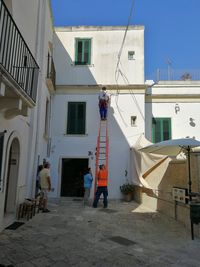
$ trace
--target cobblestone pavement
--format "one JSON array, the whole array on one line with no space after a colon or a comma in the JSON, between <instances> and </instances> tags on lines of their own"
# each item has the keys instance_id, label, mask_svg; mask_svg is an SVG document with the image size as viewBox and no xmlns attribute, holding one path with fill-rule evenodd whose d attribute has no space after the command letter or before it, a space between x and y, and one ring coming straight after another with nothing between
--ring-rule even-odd
<instances>
[{"instance_id":1,"label":"cobblestone pavement","mask_svg":"<svg viewBox=\"0 0 200 267\"><path fill-rule=\"evenodd\" d=\"M92 266L101 267L122 266L120 267L139 266L166 267L170 266L177 267L181 266L200 267L200 239L191 240L190 232L185 229L184 226L174 220L157 213L153 212L134 202L109 202L109 209L103 209L100 204L98 209L87 207L83 207L83 203L75 199L62 198L53 200L49 203L50 213L41 213L37 214L30 220L15 230L4 230L0 235L0 263L3 266L36 267L53 266L59 267L72 266L88 267Z\"/></svg>"}]
</instances>

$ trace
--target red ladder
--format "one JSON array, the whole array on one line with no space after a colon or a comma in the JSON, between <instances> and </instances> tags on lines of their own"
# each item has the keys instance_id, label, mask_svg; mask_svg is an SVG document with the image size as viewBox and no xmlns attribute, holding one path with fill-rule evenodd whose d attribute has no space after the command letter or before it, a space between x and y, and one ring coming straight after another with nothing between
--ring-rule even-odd
<instances>
[{"instance_id":1,"label":"red ladder","mask_svg":"<svg viewBox=\"0 0 200 267\"><path fill-rule=\"evenodd\" d=\"M98 176L99 166L100 165L104 164L105 165L107 170L108 170L108 156L109 140L108 133L107 120L100 120L99 133L98 132L97 142L96 153L96 157L95 176L94 193L95 195L96 189Z\"/></svg>"}]
</instances>

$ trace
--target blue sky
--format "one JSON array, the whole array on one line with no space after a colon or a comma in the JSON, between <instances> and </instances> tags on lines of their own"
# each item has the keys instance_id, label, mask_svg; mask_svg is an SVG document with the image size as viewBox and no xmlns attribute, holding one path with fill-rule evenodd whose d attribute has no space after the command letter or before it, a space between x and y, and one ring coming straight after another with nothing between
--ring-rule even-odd
<instances>
[{"instance_id":1,"label":"blue sky","mask_svg":"<svg viewBox=\"0 0 200 267\"><path fill-rule=\"evenodd\" d=\"M136 25L145 25L145 68L146 78L152 78L158 68L167 70L168 66L167 63L170 59L172 69L183 70L188 70L200 69L200 0L135 0L131 24ZM132 3L132 0L72 0L51 0L52 7L55 26L97 25L127 25L129 15Z\"/></svg>"}]
</instances>

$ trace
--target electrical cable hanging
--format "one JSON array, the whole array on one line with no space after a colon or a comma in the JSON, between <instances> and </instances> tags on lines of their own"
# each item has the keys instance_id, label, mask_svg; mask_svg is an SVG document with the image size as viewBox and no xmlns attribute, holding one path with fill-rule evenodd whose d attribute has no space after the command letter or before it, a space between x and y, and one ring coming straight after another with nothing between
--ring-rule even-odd
<instances>
[{"instance_id":1,"label":"electrical cable hanging","mask_svg":"<svg viewBox=\"0 0 200 267\"><path fill-rule=\"evenodd\" d=\"M123 49L126 38L127 32L129 27L133 12L135 1L133 0L132 3L130 12L127 25L125 31L121 46L121 47L118 54L118 59L115 72L115 79L117 84L118 79L119 75L118 76L118 77L116 76L119 69L119 67L121 56Z\"/></svg>"},{"instance_id":2,"label":"electrical cable hanging","mask_svg":"<svg viewBox=\"0 0 200 267\"><path fill-rule=\"evenodd\" d=\"M128 20L125 31L121 46L117 57L118 58L116 67L115 72L115 81L117 86L118 86L118 80L120 75L121 75L125 83L126 78L123 76L123 72L121 70L119 66L121 64L120 60L126 38L127 33L131 20L133 12L134 6L135 1L133 0L132 3L130 13L128 19ZM127 125L124 120L119 108L118 103L118 99L119 89L117 88L117 96L115 100L116 106L117 108L121 118L127 128Z\"/></svg>"}]
</instances>

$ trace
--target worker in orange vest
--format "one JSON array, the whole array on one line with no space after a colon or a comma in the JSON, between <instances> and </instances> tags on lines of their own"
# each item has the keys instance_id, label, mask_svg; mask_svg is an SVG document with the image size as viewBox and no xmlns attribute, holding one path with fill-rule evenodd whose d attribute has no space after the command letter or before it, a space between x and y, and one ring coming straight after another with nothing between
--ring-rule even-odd
<instances>
[{"instance_id":1,"label":"worker in orange vest","mask_svg":"<svg viewBox=\"0 0 200 267\"><path fill-rule=\"evenodd\" d=\"M100 169L98 175L98 185L93 204L94 209L95 208L97 208L98 202L101 195L103 192L103 200L104 208L107 208L108 204L107 198L108 196L108 191L107 187L108 183L108 172L104 164L103 164L99 166Z\"/></svg>"}]
</instances>

